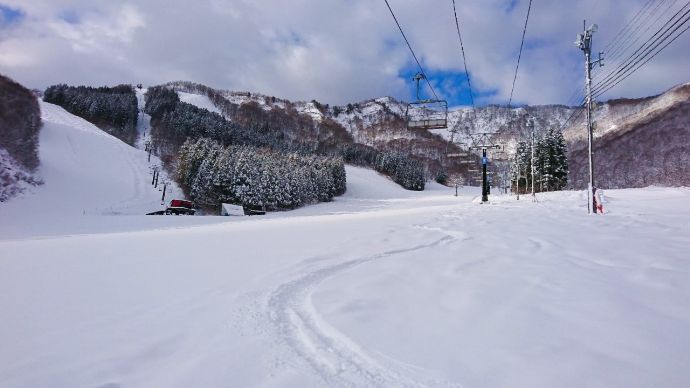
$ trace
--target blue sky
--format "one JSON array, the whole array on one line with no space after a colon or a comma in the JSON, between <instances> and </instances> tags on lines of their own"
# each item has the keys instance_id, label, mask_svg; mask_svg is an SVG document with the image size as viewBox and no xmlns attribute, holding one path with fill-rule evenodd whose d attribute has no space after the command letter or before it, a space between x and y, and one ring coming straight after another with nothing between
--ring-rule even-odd
<instances>
[{"instance_id":1,"label":"blue sky","mask_svg":"<svg viewBox=\"0 0 690 388\"><path fill-rule=\"evenodd\" d=\"M219 0L193 2L180 0L114 1L102 0L0 0L0 72L30 87L41 89L56 83L99 85L126 83L158 84L174 80L189 80L224 89L245 90L297 100L315 99L328 104L340 104L388 95L405 100L416 99L413 78L417 67L383 0L263 0L259 1ZM583 54L572 44L585 19L598 23L600 27L595 37L595 50L604 46L648 0L556 0L534 1L512 104L574 104L582 88ZM508 104L528 0L465 0L456 2L476 105ZM389 0L431 83L451 107L471 104L450 1L440 1L431 8L426 0ZM657 94L679 83L688 82L687 59L690 55L690 32L681 38L633 76L601 98L638 97ZM608 61L598 77L617 65Z\"/></svg>"},{"instance_id":2,"label":"blue sky","mask_svg":"<svg viewBox=\"0 0 690 388\"><path fill-rule=\"evenodd\" d=\"M18 8L14 8L1 4L0 5L0 27L20 22L24 18L25 14Z\"/></svg>"}]
</instances>

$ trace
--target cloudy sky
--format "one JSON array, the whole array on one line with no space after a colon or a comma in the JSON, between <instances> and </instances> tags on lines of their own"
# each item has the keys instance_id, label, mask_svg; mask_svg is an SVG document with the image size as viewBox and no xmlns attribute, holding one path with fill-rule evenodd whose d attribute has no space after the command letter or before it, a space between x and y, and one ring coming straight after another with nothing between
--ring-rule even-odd
<instances>
[{"instance_id":1,"label":"cloudy sky","mask_svg":"<svg viewBox=\"0 0 690 388\"><path fill-rule=\"evenodd\" d=\"M30 87L42 89L56 83L97 85L127 83L158 84L174 80L188 80L223 89L246 90L298 100L316 99L324 103L339 104L387 95L411 101L414 95L412 79L417 67L383 0L151 0L129 1L97 0L0 0L0 72ZM533 0L522 60L515 90L514 104L574 103L581 88L584 68L582 54L573 43L585 19L599 24L593 50L602 50L648 1L647 26L640 21L627 35L631 52L687 2L683 0ZM529 0L456 0L470 76L478 105L508 103ZM468 104L469 98L451 0L389 0L414 50L440 95L452 105ZM678 83L690 82L690 31L679 38L652 61L602 97L640 97L659 93ZM616 67L614 62L597 71L600 77Z\"/></svg>"}]
</instances>

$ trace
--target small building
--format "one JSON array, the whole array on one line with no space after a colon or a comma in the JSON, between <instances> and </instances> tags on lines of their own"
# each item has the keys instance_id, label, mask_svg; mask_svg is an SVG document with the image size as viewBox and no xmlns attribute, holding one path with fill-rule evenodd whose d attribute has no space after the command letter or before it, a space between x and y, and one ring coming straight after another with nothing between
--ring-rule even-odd
<instances>
[{"instance_id":1,"label":"small building","mask_svg":"<svg viewBox=\"0 0 690 388\"><path fill-rule=\"evenodd\" d=\"M243 206L230 204L222 203L221 210L221 216L244 216L245 214Z\"/></svg>"}]
</instances>

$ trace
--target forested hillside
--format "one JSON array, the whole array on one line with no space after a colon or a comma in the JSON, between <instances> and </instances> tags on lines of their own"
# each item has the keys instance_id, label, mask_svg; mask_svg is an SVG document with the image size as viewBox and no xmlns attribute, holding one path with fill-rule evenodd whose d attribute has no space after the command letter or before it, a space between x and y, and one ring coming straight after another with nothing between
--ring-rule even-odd
<instances>
[{"instance_id":1,"label":"forested hillside","mask_svg":"<svg viewBox=\"0 0 690 388\"><path fill-rule=\"evenodd\" d=\"M216 209L221 203L233 203L253 207L264 207L268 210L278 210L293 209L305 204L330 201L333 197L344 193L346 189L346 179L344 163L341 158L333 158L280 153L248 146L224 146L219 142L205 138L194 140L188 140L180 148L176 171L176 179L192 200L199 205Z\"/></svg>"},{"instance_id":2,"label":"forested hillside","mask_svg":"<svg viewBox=\"0 0 690 388\"><path fill-rule=\"evenodd\" d=\"M148 88L146 99L146 112L151 115L153 145L164 160L171 165L177 155L179 147L188 139L208 138L216 141L225 146L250 146L268 150L278 153L299 155L307 157L318 156L341 158L348 163L373 168L391 178L405 188L412 190L424 190L425 170L423 164L403 153L397 152L381 152L369 146L354 143L351 137L335 121L314 122L308 115L302 114L289 106L267 111L257 104L252 103L239 106L225 105L221 110L225 112L232 107L235 120L229 120L221 115L180 101L177 92L166 86ZM210 99L221 99L209 88Z\"/></svg>"},{"instance_id":3,"label":"forested hillside","mask_svg":"<svg viewBox=\"0 0 690 388\"><path fill-rule=\"evenodd\" d=\"M33 93L21 85L0 74L0 202L5 201L23 190L26 185L35 185L39 183L32 174L39 165L38 144L39 132L42 125L40 108L36 97Z\"/></svg>"},{"instance_id":4,"label":"forested hillside","mask_svg":"<svg viewBox=\"0 0 690 388\"><path fill-rule=\"evenodd\" d=\"M521 142L529 141L531 130L527 125L530 118L534 119L537 139L544 138L549 131L562 131L567 147L567 156L570 173L566 187L582 188L586 183L582 141L586 136L584 116L579 108L560 105L528 106L513 108L492 105L476 108L456 108L449 111L447 129L409 131L404 122L405 103L386 97L338 106L331 106L314 101L296 102L256 93L225 91L187 82L175 82L167 85L176 90L207 95L227 119L240 123L266 123L283 122L278 117L294 117L284 132L286 138L317 138L315 132L326 138L345 131L348 137L342 151L347 161L353 164L352 156L365 165L372 166L378 152L394 151L422 162L426 180L455 174L454 180L472 184L478 184L472 172L478 165L478 157L460 152L460 148L472 144L474 138L483 133L490 133L489 141L505 146L505 153L490 153L489 170L494 173L494 184L498 185ZM615 100L599 104L593 116L597 126L595 133L596 165L601 166L595 172L602 187L622 187L654 184L677 185L690 179L690 173L683 169L684 139L690 127L690 117L682 106L690 100L690 84L673 88L662 95L633 100ZM555 178L547 175L543 179L553 183ZM460 158L447 157L459 153L464 155ZM620 154L621 158L611 158L613 154Z\"/></svg>"},{"instance_id":5,"label":"forested hillside","mask_svg":"<svg viewBox=\"0 0 690 388\"><path fill-rule=\"evenodd\" d=\"M112 135L117 137L132 146L136 139L136 128L138 112L136 95L131 85L120 85L113 87L66 86L65 83L48 87L43 96L44 101L58 105L73 114L86 119Z\"/></svg>"},{"instance_id":6,"label":"forested hillside","mask_svg":"<svg viewBox=\"0 0 690 388\"><path fill-rule=\"evenodd\" d=\"M690 100L674 105L660 113L627 123L617 130L606 133L594 142L595 185L604 188L621 188L644 187L652 185L667 186L690 186ZM583 140L578 140L571 145L570 159L573 166L571 173L575 182L585 182L588 176L587 143ZM581 184L574 187L582 188Z\"/></svg>"}]
</instances>

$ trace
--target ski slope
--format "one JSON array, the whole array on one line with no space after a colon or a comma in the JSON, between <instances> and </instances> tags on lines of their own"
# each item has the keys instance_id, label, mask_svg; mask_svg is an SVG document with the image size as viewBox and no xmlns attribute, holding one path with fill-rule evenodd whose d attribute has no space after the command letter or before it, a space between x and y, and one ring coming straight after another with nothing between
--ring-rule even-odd
<instances>
[{"instance_id":1,"label":"ski slope","mask_svg":"<svg viewBox=\"0 0 690 388\"><path fill-rule=\"evenodd\" d=\"M193 94L193 93L178 92L178 94L180 101L194 105L200 108L208 110L208 111L217 113L222 115L221 111L216 107L206 95Z\"/></svg>"},{"instance_id":2,"label":"ski slope","mask_svg":"<svg viewBox=\"0 0 690 388\"><path fill-rule=\"evenodd\" d=\"M332 201L263 217L146 217L139 212L160 205L159 192L150 187L147 156L54 106L42 104L46 125L41 135L40 155L45 186L0 206L0 387L457 387L690 387L690 255L690 191L686 188L655 188L606 191L605 216L588 216L582 191L539 194L538 201L495 194L485 206L477 203L478 188L464 188L456 198L453 190L431 183L425 192L407 192L373 171L347 166L348 192Z\"/></svg>"}]
</instances>

